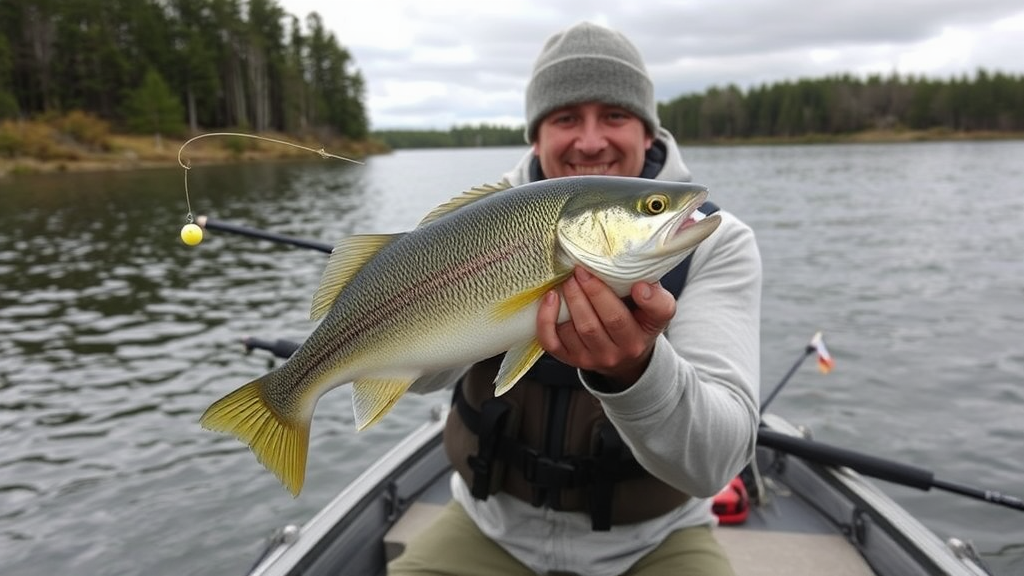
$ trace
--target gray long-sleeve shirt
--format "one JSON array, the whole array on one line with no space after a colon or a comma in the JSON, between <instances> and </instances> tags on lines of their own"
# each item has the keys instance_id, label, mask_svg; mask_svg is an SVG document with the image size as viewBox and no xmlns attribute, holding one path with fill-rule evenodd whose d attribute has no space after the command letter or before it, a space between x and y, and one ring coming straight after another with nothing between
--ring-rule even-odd
<instances>
[{"instance_id":1,"label":"gray long-sleeve shirt","mask_svg":"<svg viewBox=\"0 0 1024 576\"><path fill-rule=\"evenodd\" d=\"M721 225L694 251L686 286L678 301L676 314L664 334L658 338L650 364L639 380L625 391L612 394L599 392L582 382L599 401L639 462L656 477L694 496L687 504L661 517L630 525L613 526L609 532L594 532L587 514L538 508L501 492L483 501L474 499L459 474L452 475L452 492L481 530L523 563L538 572L563 571L599 575L621 574L672 532L681 528L715 523L710 500L748 462L754 452L758 419L760 336L761 261L752 230L733 215L723 209ZM669 133L663 130L657 136L666 146L669 155L657 179L688 180L690 176ZM449 385L466 370L460 369L420 379L412 386L414 391L425 392ZM529 153L506 177L514 186L528 181Z\"/></svg>"}]
</instances>

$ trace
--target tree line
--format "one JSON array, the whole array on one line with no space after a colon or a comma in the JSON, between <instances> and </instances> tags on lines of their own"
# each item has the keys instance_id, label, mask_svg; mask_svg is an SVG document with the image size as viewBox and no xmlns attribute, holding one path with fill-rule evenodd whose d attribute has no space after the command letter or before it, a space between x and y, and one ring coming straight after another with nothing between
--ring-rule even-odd
<instances>
[{"instance_id":1,"label":"tree line","mask_svg":"<svg viewBox=\"0 0 1024 576\"><path fill-rule=\"evenodd\" d=\"M973 75L944 80L900 75L856 77L849 74L766 84L744 91L734 85L710 88L704 92L684 95L658 105L659 120L677 139L685 141L708 141L728 139L828 136L841 136L872 130L903 130L961 132L982 132L1024 133L1024 76L989 72L981 68ZM483 124L458 126L448 130L391 130L373 133L392 148L448 147L502 145L523 145L523 126L507 127Z\"/></svg>"},{"instance_id":2,"label":"tree line","mask_svg":"<svg viewBox=\"0 0 1024 576\"><path fill-rule=\"evenodd\" d=\"M712 88L700 94L685 95L659 105L659 115L664 126L680 140L701 140L768 137L797 137L809 135L840 135L872 130L912 129L917 130L1024 132L1024 76L989 72L981 68L971 77L966 75L946 80L893 74L888 76L874 75L858 78L848 74L812 79L765 84L743 92L734 85Z\"/></svg>"},{"instance_id":3,"label":"tree line","mask_svg":"<svg viewBox=\"0 0 1024 576\"><path fill-rule=\"evenodd\" d=\"M446 130L381 130L373 132L373 136L392 148L438 148L461 147L504 146L525 145L524 126L510 127L483 123L476 125L459 125Z\"/></svg>"},{"instance_id":4,"label":"tree line","mask_svg":"<svg viewBox=\"0 0 1024 576\"><path fill-rule=\"evenodd\" d=\"M258 132L271 131L299 134L311 131L360 141L368 135L364 80L352 57L314 11L303 20L287 13L273 0L0 0L0 118L23 118L81 110L126 128L142 131L183 132L186 125L193 133L214 128L235 128Z\"/></svg>"}]
</instances>

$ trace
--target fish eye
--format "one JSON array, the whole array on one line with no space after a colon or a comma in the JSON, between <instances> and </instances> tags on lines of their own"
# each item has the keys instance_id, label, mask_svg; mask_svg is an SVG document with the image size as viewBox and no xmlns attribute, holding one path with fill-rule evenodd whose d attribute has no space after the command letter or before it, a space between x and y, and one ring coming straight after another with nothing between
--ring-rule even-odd
<instances>
[{"instance_id":1,"label":"fish eye","mask_svg":"<svg viewBox=\"0 0 1024 576\"><path fill-rule=\"evenodd\" d=\"M655 194L646 198L643 205L644 211L652 215L662 214L669 206L669 200L666 195L659 194Z\"/></svg>"}]
</instances>

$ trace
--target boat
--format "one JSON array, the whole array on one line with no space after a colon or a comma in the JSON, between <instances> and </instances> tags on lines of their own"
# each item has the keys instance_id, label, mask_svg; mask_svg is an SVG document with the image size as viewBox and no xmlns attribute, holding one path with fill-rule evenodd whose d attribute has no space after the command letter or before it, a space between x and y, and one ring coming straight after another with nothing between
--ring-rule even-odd
<instances>
[{"instance_id":1,"label":"boat","mask_svg":"<svg viewBox=\"0 0 1024 576\"><path fill-rule=\"evenodd\" d=\"M755 459L740 477L743 490L720 501L727 504L722 516L715 533L727 552L738 576L776 575L899 576L982 576L990 574L971 545L955 538L943 540L885 494L866 477L848 467L825 465L764 444L785 445L785 439L805 443L807 432L772 413L764 415L760 436L773 441L759 443ZM305 524L285 526L277 530L249 576L385 576L387 562L403 551L406 543L429 524L451 498L449 480L453 470L444 452L442 437L447 409L437 406L426 420Z\"/></svg>"}]
</instances>

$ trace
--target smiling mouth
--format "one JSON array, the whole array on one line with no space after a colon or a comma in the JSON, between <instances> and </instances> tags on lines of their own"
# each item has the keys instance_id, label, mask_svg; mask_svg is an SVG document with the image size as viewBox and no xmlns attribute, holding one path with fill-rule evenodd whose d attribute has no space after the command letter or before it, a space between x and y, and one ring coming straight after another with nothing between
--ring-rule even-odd
<instances>
[{"instance_id":1,"label":"smiling mouth","mask_svg":"<svg viewBox=\"0 0 1024 576\"><path fill-rule=\"evenodd\" d=\"M601 164L586 165L574 164L570 164L576 175L606 175L612 165L611 163L603 163Z\"/></svg>"}]
</instances>

